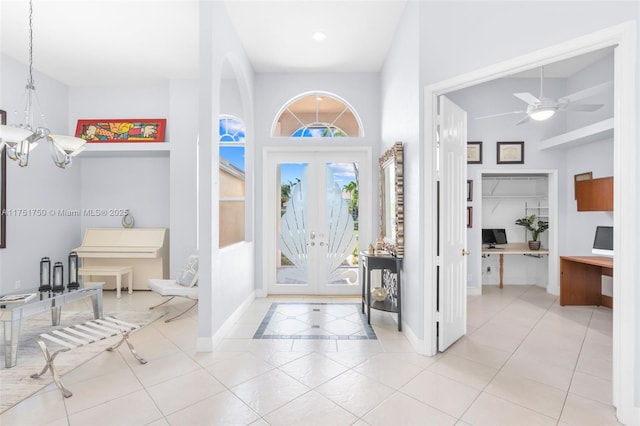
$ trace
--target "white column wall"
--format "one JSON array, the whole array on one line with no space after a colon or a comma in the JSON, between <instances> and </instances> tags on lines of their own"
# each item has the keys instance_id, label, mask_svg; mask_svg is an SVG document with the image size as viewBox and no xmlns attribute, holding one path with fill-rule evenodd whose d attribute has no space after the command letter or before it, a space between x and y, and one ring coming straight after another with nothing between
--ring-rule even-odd
<instances>
[{"instance_id":1,"label":"white column wall","mask_svg":"<svg viewBox=\"0 0 640 426\"><path fill-rule=\"evenodd\" d=\"M424 292L425 283L421 268L423 256L422 243L424 238L433 239L435 234L425 234L421 218L422 202L424 195L421 176L423 149L421 138L422 131L420 113L419 60L420 56L419 37L419 8L417 2L408 2L403 13L398 29L381 73L381 139L378 151L383 152L398 140L404 142L405 228L405 252L403 276L403 331L418 349L422 344L418 342L423 338Z\"/></svg>"}]
</instances>

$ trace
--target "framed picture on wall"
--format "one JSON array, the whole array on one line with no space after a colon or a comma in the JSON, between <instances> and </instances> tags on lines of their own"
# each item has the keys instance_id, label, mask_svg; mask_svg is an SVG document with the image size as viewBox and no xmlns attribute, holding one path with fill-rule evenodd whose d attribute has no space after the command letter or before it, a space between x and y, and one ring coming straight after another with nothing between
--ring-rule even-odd
<instances>
[{"instance_id":1,"label":"framed picture on wall","mask_svg":"<svg viewBox=\"0 0 640 426\"><path fill-rule=\"evenodd\" d=\"M133 143L156 142L163 142L165 137L166 119L93 119L89 120L78 120L75 136L84 139L90 143Z\"/></svg>"},{"instance_id":2,"label":"framed picture on wall","mask_svg":"<svg viewBox=\"0 0 640 426\"><path fill-rule=\"evenodd\" d=\"M524 164L524 141L519 141L517 142L497 142L497 164Z\"/></svg>"},{"instance_id":3,"label":"framed picture on wall","mask_svg":"<svg viewBox=\"0 0 640 426\"><path fill-rule=\"evenodd\" d=\"M0 248L6 248L6 147L3 146L0 152ZM6 111L0 109L0 124L6 125Z\"/></svg>"},{"instance_id":4,"label":"framed picture on wall","mask_svg":"<svg viewBox=\"0 0 640 426\"><path fill-rule=\"evenodd\" d=\"M468 202L472 201L473 193L473 180L467 180L467 195L466 199Z\"/></svg>"},{"instance_id":5,"label":"framed picture on wall","mask_svg":"<svg viewBox=\"0 0 640 426\"><path fill-rule=\"evenodd\" d=\"M467 143L467 164L482 164L482 141L471 141Z\"/></svg>"}]
</instances>

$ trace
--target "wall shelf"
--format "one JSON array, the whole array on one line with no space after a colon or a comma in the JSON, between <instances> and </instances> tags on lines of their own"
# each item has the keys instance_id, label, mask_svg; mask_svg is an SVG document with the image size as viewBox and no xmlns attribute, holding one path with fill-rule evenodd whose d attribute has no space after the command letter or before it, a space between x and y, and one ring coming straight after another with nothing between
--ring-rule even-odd
<instances>
[{"instance_id":1,"label":"wall shelf","mask_svg":"<svg viewBox=\"0 0 640 426\"><path fill-rule=\"evenodd\" d=\"M535 195L531 194L527 195L528 194L525 194L521 195L483 195L482 198L485 199L545 199L547 195Z\"/></svg>"},{"instance_id":2,"label":"wall shelf","mask_svg":"<svg viewBox=\"0 0 640 426\"><path fill-rule=\"evenodd\" d=\"M614 121L612 117L599 122L547 139L541 141L539 150L561 149L569 148L613 137L613 133Z\"/></svg>"},{"instance_id":3,"label":"wall shelf","mask_svg":"<svg viewBox=\"0 0 640 426\"><path fill-rule=\"evenodd\" d=\"M119 157L142 156L170 156L171 144L166 142L145 142L143 143L87 143L84 151L80 154L78 158L87 157L107 157L114 156Z\"/></svg>"}]
</instances>

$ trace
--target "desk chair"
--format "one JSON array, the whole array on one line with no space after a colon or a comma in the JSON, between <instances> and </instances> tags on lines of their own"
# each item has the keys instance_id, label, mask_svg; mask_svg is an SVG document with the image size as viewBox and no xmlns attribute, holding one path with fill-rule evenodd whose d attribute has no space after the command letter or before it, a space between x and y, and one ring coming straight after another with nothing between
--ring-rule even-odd
<instances>
[{"instance_id":1,"label":"desk chair","mask_svg":"<svg viewBox=\"0 0 640 426\"><path fill-rule=\"evenodd\" d=\"M187 309L164 321L167 323L177 319L186 313L198 304L198 289L197 285L198 279L198 253L191 254L185 264L179 273L176 279L148 279L148 286L150 290L164 297L170 298L157 305L151 307L148 309L154 309L170 301L176 297L183 297L194 301Z\"/></svg>"}]
</instances>

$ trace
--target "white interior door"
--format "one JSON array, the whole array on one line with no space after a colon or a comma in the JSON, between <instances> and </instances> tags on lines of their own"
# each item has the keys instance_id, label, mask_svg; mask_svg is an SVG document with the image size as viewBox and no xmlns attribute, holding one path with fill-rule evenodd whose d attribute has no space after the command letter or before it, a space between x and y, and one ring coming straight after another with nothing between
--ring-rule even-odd
<instances>
[{"instance_id":1,"label":"white interior door","mask_svg":"<svg viewBox=\"0 0 640 426\"><path fill-rule=\"evenodd\" d=\"M440 95L439 100L439 174L440 178L439 229L439 245L440 269L438 287L438 350L443 351L466 333L466 312L467 242L466 169L467 125L466 120L466 112L445 97Z\"/></svg>"},{"instance_id":2,"label":"white interior door","mask_svg":"<svg viewBox=\"0 0 640 426\"><path fill-rule=\"evenodd\" d=\"M271 215L265 216L264 223L266 245L265 262L268 294L341 294L356 295L360 292L358 260L357 254L360 249L360 241L370 241L369 229L371 221L371 208L359 208L369 204L371 190L367 152L335 152L300 151L269 153L266 158L266 204Z\"/></svg>"}]
</instances>

